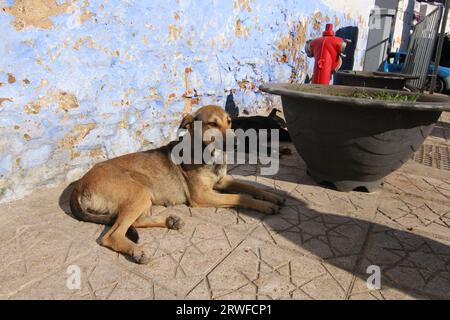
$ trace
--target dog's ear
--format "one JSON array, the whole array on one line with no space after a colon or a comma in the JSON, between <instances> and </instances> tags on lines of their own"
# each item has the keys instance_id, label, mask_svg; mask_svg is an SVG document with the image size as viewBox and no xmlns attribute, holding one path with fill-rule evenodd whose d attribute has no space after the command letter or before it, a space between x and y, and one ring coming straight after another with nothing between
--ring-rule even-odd
<instances>
[{"instance_id":1,"label":"dog's ear","mask_svg":"<svg viewBox=\"0 0 450 320\"><path fill-rule=\"evenodd\" d=\"M179 127L181 129L188 129L190 125L194 122L194 117L190 114L188 114L184 116Z\"/></svg>"}]
</instances>

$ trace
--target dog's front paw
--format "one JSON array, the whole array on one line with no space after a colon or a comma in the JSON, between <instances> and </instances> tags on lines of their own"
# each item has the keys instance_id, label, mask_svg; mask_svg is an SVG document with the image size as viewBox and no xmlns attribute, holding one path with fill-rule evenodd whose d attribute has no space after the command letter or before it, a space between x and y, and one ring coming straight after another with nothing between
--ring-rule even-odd
<instances>
[{"instance_id":1,"label":"dog's front paw","mask_svg":"<svg viewBox=\"0 0 450 320\"><path fill-rule=\"evenodd\" d=\"M271 202L275 204L282 205L286 202L286 199L283 197L277 194L270 192L264 192L263 199L263 200Z\"/></svg>"},{"instance_id":2,"label":"dog's front paw","mask_svg":"<svg viewBox=\"0 0 450 320\"><path fill-rule=\"evenodd\" d=\"M276 198L276 203L281 206L285 204L286 200L286 198L277 195Z\"/></svg>"},{"instance_id":3,"label":"dog's front paw","mask_svg":"<svg viewBox=\"0 0 450 320\"><path fill-rule=\"evenodd\" d=\"M271 203L267 203L261 211L267 214L273 215L278 214L280 213L281 209L281 207L277 205Z\"/></svg>"},{"instance_id":4,"label":"dog's front paw","mask_svg":"<svg viewBox=\"0 0 450 320\"><path fill-rule=\"evenodd\" d=\"M271 209L272 213L270 214L279 214L281 211L281 207L279 206L273 206Z\"/></svg>"},{"instance_id":5,"label":"dog's front paw","mask_svg":"<svg viewBox=\"0 0 450 320\"><path fill-rule=\"evenodd\" d=\"M166 218L166 225L168 229L179 230L184 224L183 220L177 216L171 215Z\"/></svg>"},{"instance_id":6,"label":"dog's front paw","mask_svg":"<svg viewBox=\"0 0 450 320\"><path fill-rule=\"evenodd\" d=\"M138 263L139 264L148 264L150 260L150 258L142 248L139 248L134 250L130 256L134 262Z\"/></svg>"}]
</instances>

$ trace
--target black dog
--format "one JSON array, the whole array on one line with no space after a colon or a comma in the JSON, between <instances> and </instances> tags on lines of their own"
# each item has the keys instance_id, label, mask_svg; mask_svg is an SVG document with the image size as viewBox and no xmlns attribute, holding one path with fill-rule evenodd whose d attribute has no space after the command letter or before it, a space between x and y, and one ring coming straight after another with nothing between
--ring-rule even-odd
<instances>
[{"instance_id":1,"label":"black dog","mask_svg":"<svg viewBox=\"0 0 450 320\"><path fill-rule=\"evenodd\" d=\"M245 130L252 129L256 130L259 139L259 130L266 129L268 134L268 153L270 153L271 129L278 129L280 141L292 141L286 128L287 126L285 120L277 115L278 109L273 108L268 116L249 116L239 117L239 110L235 104L233 99L233 95L231 93L227 98L225 109L232 118L232 123L231 127L233 130L240 129ZM249 151L249 138L245 137L245 149L248 154ZM256 148L259 152L259 140ZM291 152L285 152L286 155Z\"/></svg>"}]
</instances>

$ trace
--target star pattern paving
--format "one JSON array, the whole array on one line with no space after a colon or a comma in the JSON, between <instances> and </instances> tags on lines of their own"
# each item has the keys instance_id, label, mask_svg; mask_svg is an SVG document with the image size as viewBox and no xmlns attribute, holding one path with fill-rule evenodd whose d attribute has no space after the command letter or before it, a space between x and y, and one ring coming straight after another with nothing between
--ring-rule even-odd
<instances>
[{"instance_id":1,"label":"star pattern paving","mask_svg":"<svg viewBox=\"0 0 450 320\"><path fill-rule=\"evenodd\" d=\"M98 239L104 231L103 226L77 221L62 211L68 203L57 201L64 187L39 191L22 200L0 206L0 298L5 299L223 299L409 299L450 298L450 172L424 168L416 163L409 163L386 179L384 187L373 193L342 193L316 185L306 173L306 167L301 158L295 152L280 159L280 170L276 176L259 176L259 165L231 165L228 172L237 178L285 195L288 199L280 214L271 216L243 209L189 208L183 205L171 207L153 207L153 215L176 214L184 220L185 226L178 231L162 229L139 229L140 242L151 257L149 265L136 265L123 256L98 245ZM369 276L366 271L369 265L378 265L381 271L381 289L369 290L365 282ZM81 270L81 289L72 290L67 287L67 267L76 264Z\"/></svg>"}]
</instances>

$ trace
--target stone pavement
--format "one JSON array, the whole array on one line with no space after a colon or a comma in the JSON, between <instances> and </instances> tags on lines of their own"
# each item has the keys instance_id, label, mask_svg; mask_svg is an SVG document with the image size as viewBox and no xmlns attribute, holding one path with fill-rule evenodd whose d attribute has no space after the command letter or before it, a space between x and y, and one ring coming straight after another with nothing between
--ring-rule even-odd
<instances>
[{"instance_id":1,"label":"stone pavement","mask_svg":"<svg viewBox=\"0 0 450 320\"><path fill-rule=\"evenodd\" d=\"M428 167L411 161L387 178L383 188L371 194L355 192L343 193L318 186L307 176L304 163L295 152L282 158L279 173L273 177L260 177L257 166L245 165L233 166L228 169L236 177L256 183L265 188L288 194L287 204L279 215L269 216L241 209L191 209L185 206L177 206L169 208L155 207L152 214L176 214L184 219L186 225L179 231L160 229L139 229L140 241L153 258L148 265L139 265L129 262L125 257L98 245L96 241L104 231L104 226L80 222L67 215L67 200L64 187L40 190L22 200L0 206L0 298L5 299L423 299L450 298L450 171ZM442 121L426 143L449 147L449 124ZM368 290L366 283L368 265L379 265L382 273L380 290ZM73 290L67 288L68 268L72 264L81 268L81 288Z\"/></svg>"}]
</instances>

